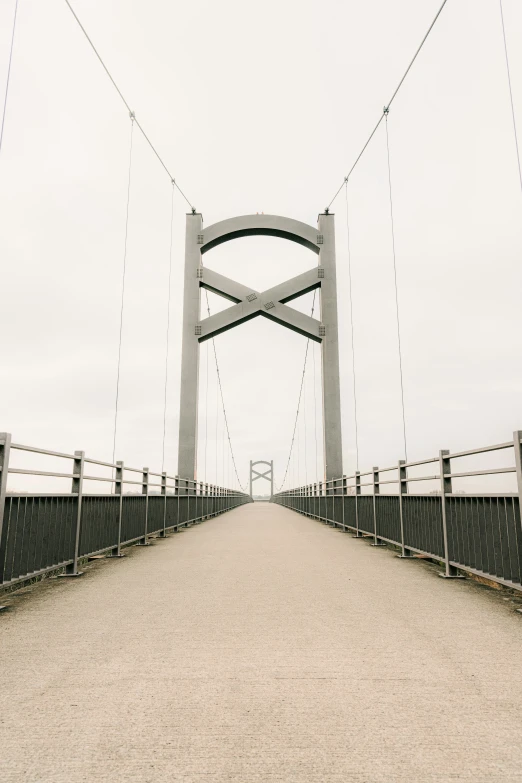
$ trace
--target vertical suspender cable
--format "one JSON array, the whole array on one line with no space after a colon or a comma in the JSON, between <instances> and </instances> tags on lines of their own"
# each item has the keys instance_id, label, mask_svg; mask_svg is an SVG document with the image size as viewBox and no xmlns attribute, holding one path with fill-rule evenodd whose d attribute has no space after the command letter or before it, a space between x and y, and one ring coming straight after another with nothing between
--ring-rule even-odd
<instances>
[{"instance_id":1,"label":"vertical suspender cable","mask_svg":"<svg viewBox=\"0 0 522 783\"><path fill-rule=\"evenodd\" d=\"M314 425L315 447L315 466L316 470L315 475L315 481L318 481L319 477L319 468L318 445L317 418L317 409L316 378L316 365L315 354L316 350L314 341L312 348L313 370L314 411Z\"/></svg>"},{"instance_id":2,"label":"vertical suspender cable","mask_svg":"<svg viewBox=\"0 0 522 783\"><path fill-rule=\"evenodd\" d=\"M347 252L348 260L348 280L350 316L351 339L352 361L353 390L354 404L355 445L356 451L356 472L359 468L358 424L356 384L355 355L353 304L352 278L351 267L351 248L350 239L349 216L348 183L348 178L345 178L346 211Z\"/></svg>"},{"instance_id":3,"label":"vertical suspender cable","mask_svg":"<svg viewBox=\"0 0 522 783\"><path fill-rule=\"evenodd\" d=\"M280 491L283 487L287 478L289 469L291 464L292 456L294 456L294 461L293 466L295 469L295 460L297 460L297 481L299 482L300 469L299 448L299 422L300 408L305 378L305 374L310 344L310 339L308 337L305 351L303 371L301 377L301 382L299 392L296 416L293 430L289 453L283 480L277 491ZM316 294L316 290L314 290L313 303L312 301L311 316L313 317L315 308ZM294 445L296 438L297 433L297 458L294 451ZM295 476L293 483L295 488Z\"/></svg>"},{"instance_id":4,"label":"vertical suspender cable","mask_svg":"<svg viewBox=\"0 0 522 783\"><path fill-rule=\"evenodd\" d=\"M390 208L391 230L393 261L394 279L397 334L401 397L402 415L404 450L405 460L408 461L407 452L407 443L405 413L404 392L402 360L401 335L399 311L398 291L396 261L394 222L392 188L388 126L388 108L385 106L385 120L388 172L389 194Z\"/></svg>"},{"instance_id":5,"label":"vertical suspender cable","mask_svg":"<svg viewBox=\"0 0 522 783\"><path fill-rule=\"evenodd\" d=\"M300 465L300 405L298 405L297 414L297 485L300 486L300 478L301 474Z\"/></svg>"},{"instance_id":6,"label":"vertical suspender cable","mask_svg":"<svg viewBox=\"0 0 522 783\"><path fill-rule=\"evenodd\" d=\"M219 414L219 369L216 364L216 409L215 432L215 481L216 485L219 485L218 474L218 436Z\"/></svg>"},{"instance_id":7,"label":"vertical suspender cable","mask_svg":"<svg viewBox=\"0 0 522 783\"><path fill-rule=\"evenodd\" d=\"M114 426L113 439L113 450L112 461L115 462L118 412L121 358L122 335L124 308L125 282L126 274L127 247L128 237L129 214L131 187L132 159L133 145L134 117L133 112L130 112L131 127L130 134L128 174L126 213L124 242L123 265L122 273L121 296L120 318L118 350L117 373L115 404Z\"/></svg>"},{"instance_id":8,"label":"vertical suspender cable","mask_svg":"<svg viewBox=\"0 0 522 783\"><path fill-rule=\"evenodd\" d=\"M228 422L223 392L215 342L214 338L212 338L212 344L217 377L218 391L221 401L224 426L229 445L232 464L238 485L242 491L246 492L246 486L242 485L237 471L237 467L234 455ZM210 317L210 309L208 297L208 291L205 291L207 304L207 312ZM217 421L216 423L216 477L217 475Z\"/></svg>"},{"instance_id":9,"label":"vertical suspender cable","mask_svg":"<svg viewBox=\"0 0 522 783\"><path fill-rule=\"evenodd\" d=\"M225 460L225 423L223 420L222 441L222 486L226 488Z\"/></svg>"},{"instance_id":10,"label":"vertical suspender cable","mask_svg":"<svg viewBox=\"0 0 522 783\"><path fill-rule=\"evenodd\" d=\"M164 471L165 459L166 426L167 412L168 375L169 359L170 316L171 296L172 260L173 238L174 197L175 184L172 180L171 201L170 236L169 257L168 285L167 304L166 346L165 369L164 398L163 425L162 460L162 472Z\"/></svg>"},{"instance_id":11,"label":"vertical suspender cable","mask_svg":"<svg viewBox=\"0 0 522 783\"><path fill-rule=\"evenodd\" d=\"M308 484L308 471L307 448L307 417L306 394L306 364L305 366L304 372L303 397L303 412L304 434L304 464L305 480L305 484Z\"/></svg>"},{"instance_id":12,"label":"vertical suspender cable","mask_svg":"<svg viewBox=\"0 0 522 783\"><path fill-rule=\"evenodd\" d=\"M209 378L209 351L208 340L206 343L206 379L205 402L205 436L204 459L204 478L205 482L208 482L207 467L207 458L208 436L208 400Z\"/></svg>"},{"instance_id":13,"label":"vertical suspender cable","mask_svg":"<svg viewBox=\"0 0 522 783\"><path fill-rule=\"evenodd\" d=\"M10 77L14 45L18 5L18 0L15 0L15 4L13 22L9 56L4 99L2 115L2 120L0 128L0 151L1 153L3 138L8 97L10 82Z\"/></svg>"},{"instance_id":14,"label":"vertical suspender cable","mask_svg":"<svg viewBox=\"0 0 522 783\"><path fill-rule=\"evenodd\" d=\"M510 72L510 68L504 20L502 0L499 0L502 29L506 64L511 107L513 125L516 151L518 167L519 178L521 190L522 192L522 170L521 165L517 131L516 120Z\"/></svg>"}]
</instances>

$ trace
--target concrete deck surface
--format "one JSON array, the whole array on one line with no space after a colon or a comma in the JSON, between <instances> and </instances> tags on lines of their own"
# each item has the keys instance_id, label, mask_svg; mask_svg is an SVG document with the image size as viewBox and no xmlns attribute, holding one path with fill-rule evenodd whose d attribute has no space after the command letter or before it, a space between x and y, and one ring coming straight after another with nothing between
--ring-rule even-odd
<instances>
[{"instance_id":1,"label":"concrete deck surface","mask_svg":"<svg viewBox=\"0 0 522 783\"><path fill-rule=\"evenodd\" d=\"M0 780L4 783L118 783L229 783L370 783L456 781L522 781L522 618L503 594L471 583L439 580L435 567L397 559L390 550L379 549L278 506L256 502L144 548L133 548L126 559L99 562L78 579L49 581L8 597L11 609L0 616Z\"/></svg>"}]
</instances>

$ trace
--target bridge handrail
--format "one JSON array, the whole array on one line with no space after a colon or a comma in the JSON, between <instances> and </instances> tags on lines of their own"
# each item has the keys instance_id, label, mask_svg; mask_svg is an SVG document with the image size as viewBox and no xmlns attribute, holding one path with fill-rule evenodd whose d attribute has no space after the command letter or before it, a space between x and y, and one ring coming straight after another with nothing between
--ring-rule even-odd
<instances>
[{"instance_id":1,"label":"bridge handrail","mask_svg":"<svg viewBox=\"0 0 522 783\"><path fill-rule=\"evenodd\" d=\"M166 478L166 486L175 489L180 489L179 482L183 484L183 489L193 488L200 493L204 487L242 496L247 494L238 490L226 487L222 487L202 481L150 471L144 468L135 468L118 462L114 463L95 459L84 454L82 462L115 470L123 467L123 472L130 472L142 475L146 472L149 477ZM16 443L10 443L10 451L22 451L55 458L71 460L79 460L79 455ZM75 473L39 470L28 468L16 468L8 465L7 473L56 478L63 478L78 479L81 474ZM126 478L107 477L95 475L87 475L83 474L82 479L86 481L97 481L115 484L119 483L131 485L138 485L142 486L146 483L148 487L161 487L165 485L161 482L143 481L136 481ZM0 448L3 444L3 435L0 434ZM0 464L0 474L4 465ZM6 494L10 494L6 489Z\"/></svg>"},{"instance_id":2,"label":"bridge handrail","mask_svg":"<svg viewBox=\"0 0 522 783\"><path fill-rule=\"evenodd\" d=\"M408 463L400 459L394 467L373 467L371 471L363 472L285 490L273 496L272 501L314 518L355 533L355 537L369 537L376 546L390 544L400 547L402 558L411 558L417 555L425 556L444 563L444 577L460 577L462 572L474 574L522 591L522 431L514 431L512 441L453 453L446 450L439 451L439 456ZM479 492L465 493L453 491L452 480L515 473L517 481L517 492ZM506 450L513 449L515 465L463 470L452 469L452 460ZM407 494L411 482L435 481L439 482L439 489L429 493ZM440 466L437 474L408 476L408 468L436 463ZM380 487L394 484L398 490L395 494L380 494ZM396 470L397 477L383 480L380 474ZM373 492L362 494L362 487L372 487ZM370 476L373 480L362 482L361 477Z\"/></svg>"},{"instance_id":3,"label":"bridge handrail","mask_svg":"<svg viewBox=\"0 0 522 783\"><path fill-rule=\"evenodd\" d=\"M80 576L78 566L81 559L104 553L117 557L123 556L122 548L131 544L148 544L151 536L163 538L167 533L210 518L250 501L251 497L241 491L187 478L126 466L123 461L112 463L88 457L82 450L73 454L14 443L9 433L0 433L0 589L58 569L65 569L65 575ZM8 478L10 474L71 480L69 493L27 492L8 491ZM70 470L45 470L15 466L9 462L13 451L17 451L74 461ZM108 493L86 493L86 482L102 482L111 486ZM85 472L85 465L105 467L114 472L112 476L92 475ZM137 493L125 492L125 485L139 487ZM128 473L139 474L131 479Z\"/></svg>"},{"instance_id":4,"label":"bridge handrail","mask_svg":"<svg viewBox=\"0 0 522 783\"><path fill-rule=\"evenodd\" d=\"M439 462L440 456L412 462L398 464L388 467L377 467L364 472L357 472L351 475L345 475L319 482L315 482L275 493L275 496L309 489L320 485L323 492L327 494L328 488L339 489L339 482L355 481L363 477L399 470L399 467L405 469ZM480 447L459 452L444 452L444 460L448 461L471 456L514 448L517 442L515 433L514 440L490 446ZM473 470L458 472L452 472L444 471L443 475L445 479L501 474L517 473L517 466L508 466L500 468L494 468L483 470ZM379 478L369 482L357 482L358 487L390 484L409 483L415 481L431 481L441 479L441 473L422 476L408 476L404 479L397 478L383 481ZM522 438L518 437L519 447L522 442Z\"/></svg>"}]
</instances>

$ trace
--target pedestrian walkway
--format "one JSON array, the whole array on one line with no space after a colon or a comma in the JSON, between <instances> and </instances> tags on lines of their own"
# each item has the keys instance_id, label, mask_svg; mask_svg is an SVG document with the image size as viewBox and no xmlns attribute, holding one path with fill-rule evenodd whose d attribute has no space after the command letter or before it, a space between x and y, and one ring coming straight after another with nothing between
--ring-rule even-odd
<instances>
[{"instance_id":1,"label":"pedestrian walkway","mask_svg":"<svg viewBox=\"0 0 522 783\"><path fill-rule=\"evenodd\" d=\"M434 565L397 559L390 550L380 549L276 505L255 502L143 548L132 548L125 559L97 561L80 579L49 581L8 597L11 609L0 616L0 779L5 783L289 783L501 782L522 781L522 617L503 593L470 582L441 580Z\"/></svg>"}]
</instances>

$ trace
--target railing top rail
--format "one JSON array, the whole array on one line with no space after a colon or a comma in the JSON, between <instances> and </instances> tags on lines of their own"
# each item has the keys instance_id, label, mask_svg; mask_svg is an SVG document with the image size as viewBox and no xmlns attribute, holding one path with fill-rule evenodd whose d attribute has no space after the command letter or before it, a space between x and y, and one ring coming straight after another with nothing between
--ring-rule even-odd
<instances>
[{"instance_id":1,"label":"railing top rail","mask_svg":"<svg viewBox=\"0 0 522 783\"><path fill-rule=\"evenodd\" d=\"M489 446L453 453L448 454L447 458L453 459L462 457L471 456L477 454L490 452L503 450L514 446L514 441L510 441L505 443Z\"/></svg>"},{"instance_id":2,"label":"railing top rail","mask_svg":"<svg viewBox=\"0 0 522 783\"><path fill-rule=\"evenodd\" d=\"M43 449L37 447L33 447L20 444L11 443L11 448L16 450L29 452L66 459L78 459L75 455L54 451Z\"/></svg>"},{"instance_id":3,"label":"railing top rail","mask_svg":"<svg viewBox=\"0 0 522 783\"><path fill-rule=\"evenodd\" d=\"M406 463L401 466L401 467L405 468L421 466L422 465L431 464L435 463L439 461L439 457L434 457L432 458L427 458L422 460Z\"/></svg>"},{"instance_id":4,"label":"railing top rail","mask_svg":"<svg viewBox=\"0 0 522 783\"><path fill-rule=\"evenodd\" d=\"M111 463L93 459L86 456L84 458L84 462L91 464L109 468L114 469L121 467L121 465ZM128 469L124 467L125 470Z\"/></svg>"}]
</instances>

